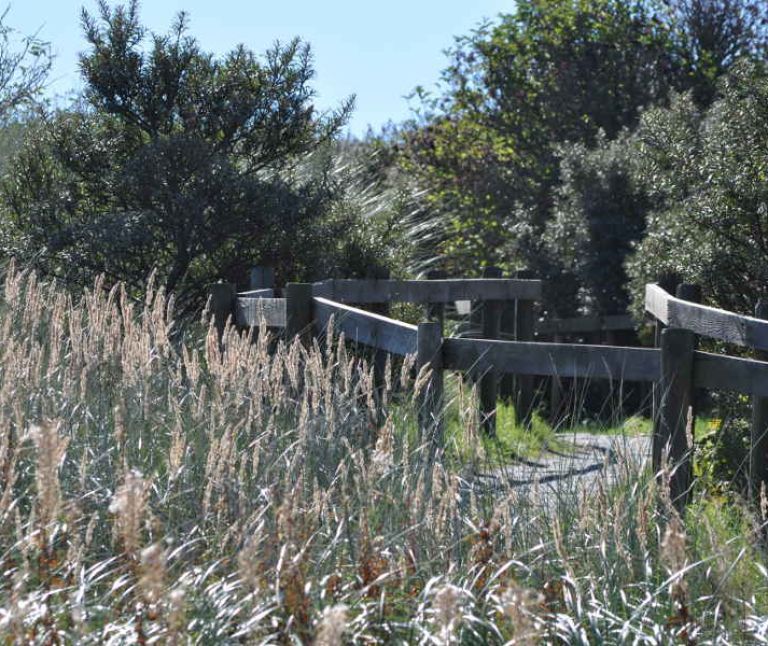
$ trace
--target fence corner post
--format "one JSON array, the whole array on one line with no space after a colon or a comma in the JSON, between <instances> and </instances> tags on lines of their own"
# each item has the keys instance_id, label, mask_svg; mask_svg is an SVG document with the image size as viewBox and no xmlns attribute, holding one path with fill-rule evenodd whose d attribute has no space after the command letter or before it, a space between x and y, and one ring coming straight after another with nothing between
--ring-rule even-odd
<instances>
[{"instance_id":1,"label":"fence corner post","mask_svg":"<svg viewBox=\"0 0 768 646\"><path fill-rule=\"evenodd\" d=\"M753 498L758 499L762 482L768 487L768 397L752 396L752 410L749 473L749 482ZM768 300L760 298L757 303L755 309L755 318L768 320ZM763 361L768 361L768 351L755 351L756 359Z\"/></svg>"},{"instance_id":2,"label":"fence corner post","mask_svg":"<svg viewBox=\"0 0 768 646\"><path fill-rule=\"evenodd\" d=\"M534 378L530 375L515 375L515 420L518 425L529 426L532 419L534 403ZM535 320L534 301L517 299L515 303L515 341L526 342L533 341L535 332ZM530 270L519 270L516 277L520 279L533 279L534 273Z\"/></svg>"},{"instance_id":3,"label":"fence corner post","mask_svg":"<svg viewBox=\"0 0 768 646\"><path fill-rule=\"evenodd\" d=\"M498 372L490 367L480 378L479 389L480 424L485 434L490 437L496 435L496 419L498 392ZM482 307L482 339L499 339L501 327L502 301L492 300L484 300ZM501 278L502 272L500 268L494 267L486 267L483 272L483 278Z\"/></svg>"},{"instance_id":4,"label":"fence corner post","mask_svg":"<svg viewBox=\"0 0 768 646\"><path fill-rule=\"evenodd\" d=\"M442 345L443 341L440 322L419 322L417 330L417 345L416 362L417 374L421 376L421 372L427 365L431 370L427 382L421 386L418 405L419 430L423 441L428 440L434 449L443 445L443 376Z\"/></svg>"},{"instance_id":5,"label":"fence corner post","mask_svg":"<svg viewBox=\"0 0 768 646\"><path fill-rule=\"evenodd\" d=\"M214 320L214 324L217 332L219 343L222 342L223 336L227 321L231 317L234 322L237 294L235 284L220 282L209 285L210 303L210 310Z\"/></svg>"},{"instance_id":6,"label":"fence corner post","mask_svg":"<svg viewBox=\"0 0 768 646\"><path fill-rule=\"evenodd\" d=\"M285 337L287 344L294 337L298 336L304 344L308 345L311 336L313 319L312 284L308 283L288 283L285 288L286 308L286 320Z\"/></svg>"},{"instance_id":7,"label":"fence corner post","mask_svg":"<svg viewBox=\"0 0 768 646\"><path fill-rule=\"evenodd\" d=\"M695 343L695 334L687 330L678 328L665 328L661 334L661 378L659 384L660 396L659 415L654 422L653 445L653 468L657 478L662 468L662 456L665 448L668 452L668 467L670 471L670 498L677 510L682 514L688 501L692 484L692 459L688 436L693 433L693 366Z\"/></svg>"}]
</instances>

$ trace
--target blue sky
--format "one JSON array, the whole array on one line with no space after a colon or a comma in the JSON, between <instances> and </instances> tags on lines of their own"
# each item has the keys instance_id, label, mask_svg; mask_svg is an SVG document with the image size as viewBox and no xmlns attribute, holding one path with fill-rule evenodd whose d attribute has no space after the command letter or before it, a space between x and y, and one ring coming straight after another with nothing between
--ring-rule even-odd
<instances>
[{"instance_id":1,"label":"blue sky","mask_svg":"<svg viewBox=\"0 0 768 646\"><path fill-rule=\"evenodd\" d=\"M408 116L408 103L403 97L417 85L430 86L436 82L446 61L443 51L453 43L453 37L467 33L485 18L492 18L513 8L513 0L393 0L374 2L367 0L165 0L141 3L142 20L152 31L165 32L180 9L190 14L190 33L198 39L203 49L221 54L240 42L261 53L275 41L299 36L311 44L314 54L316 74L317 106L328 109L349 95L356 94L356 109L349 127L352 134L363 135L369 123L376 129L389 120L399 121ZM11 4L5 23L24 33L39 32L39 36L52 44L56 58L48 93L61 95L78 86L77 55L84 47L79 18L81 6L95 12L94 0L28 0Z\"/></svg>"}]
</instances>

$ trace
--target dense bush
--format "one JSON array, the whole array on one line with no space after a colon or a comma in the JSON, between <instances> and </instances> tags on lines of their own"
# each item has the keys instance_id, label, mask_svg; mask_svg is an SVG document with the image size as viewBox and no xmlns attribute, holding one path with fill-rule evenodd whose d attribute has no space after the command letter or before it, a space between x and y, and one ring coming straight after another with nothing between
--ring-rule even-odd
<instances>
[{"instance_id":1,"label":"dense bush","mask_svg":"<svg viewBox=\"0 0 768 646\"><path fill-rule=\"evenodd\" d=\"M728 75L722 86L722 97L701 117L691 101L681 98L671 110L655 110L648 113L637 135L638 171L644 182L653 207L648 216L647 233L628 263L635 300L639 309L644 284L663 273L674 272L683 279L701 284L706 298L721 307L748 313L752 311L756 299L768 295L768 170L768 74L764 65L744 63Z\"/></svg>"},{"instance_id":2,"label":"dense bush","mask_svg":"<svg viewBox=\"0 0 768 646\"><path fill-rule=\"evenodd\" d=\"M594 149L582 144L574 144L563 148L561 168L563 185L557 190L553 215L545 231L549 252L561 262L564 268L576 278L580 287L579 306L582 311L602 315L625 313L629 301L628 280L624 267L625 259L644 232L646 214L649 207L649 200L632 167L632 160L635 153L626 135L612 142L601 136Z\"/></svg>"},{"instance_id":3,"label":"dense bush","mask_svg":"<svg viewBox=\"0 0 768 646\"><path fill-rule=\"evenodd\" d=\"M84 14L83 22L89 49L80 60L86 88L80 105L41 116L33 126L3 185L8 251L69 282L87 283L101 273L111 282L120 280L138 293L152 268L183 309L195 312L203 304L206 284L222 278L243 282L252 264L273 265L280 281L312 278L330 273L360 274L376 261L386 262L385 230L353 195L361 189L338 155L335 140L352 106L348 102L331 114L319 114L313 105L311 56L308 47L297 41L271 49L262 60L241 45L220 60L202 51L188 32L184 15L167 35L148 34L140 24L136 2L113 9L101 3L99 19Z\"/></svg>"},{"instance_id":4,"label":"dense bush","mask_svg":"<svg viewBox=\"0 0 768 646\"><path fill-rule=\"evenodd\" d=\"M581 305L603 312L619 310L627 300L619 284L623 257L642 232L643 203L635 204L639 182L625 177L616 151L605 147L625 129L635 129L644 108L666 105L671 91L690 91L696 108L705 109L716 96L717 80L741 59L764 59L766 49L768 5L746 0L678 0L663 3L604 0L528 0L517 3L515 11L457 41L437 97L421 92L422 119L405 136L405 163L430 190L430 197L444 232L439 248L447 267L479 267L485 263L531 268L548 281L545 303L553 313L570 314ZM563 235L569 221L579 220L595 233L588 246L569 254ZM586 152L597 145L605 150L592 157ZM573 255L584 252L584 258L576 261ZM563 178L572 184L561 189ZM596 180L600 188L586 185Z\"/></svg>"}]
</instances>

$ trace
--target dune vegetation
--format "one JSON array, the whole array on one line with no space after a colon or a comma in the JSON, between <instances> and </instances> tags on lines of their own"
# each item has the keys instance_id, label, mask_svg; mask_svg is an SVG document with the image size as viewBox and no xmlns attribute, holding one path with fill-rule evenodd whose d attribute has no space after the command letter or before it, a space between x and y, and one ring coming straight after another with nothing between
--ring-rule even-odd
<instances>
[{"instance_id":1,"label":"dune vegetation","mask_svg":"<svg viewBox=\"0 0 768 646\"><path fill-rule=\"evenodd\" d=\"M387 419L377 424L371 370L333 335L309 348L227 330L221 350L214 329L203 324L177 329L166 294L150 285L145 302L132 302L120 286L107 291L100 282L78 296L12 267L7 271L0 301L0 412L3 431L0 435L0 631L9 643L518 643L759 643L768 640L768 572L765 566L764 521L736 499L708 494L704 486L682 520L648 475L627 467L619 485L580 491L564 483L555 495L484 484L475 476L485 448L480 440L462 462L428 450L415 431L413 395L420 386L408 363L391 368L383 398ZM478 434L467 411L465 431L470 439Z\"/></svg>"}]
</instances>

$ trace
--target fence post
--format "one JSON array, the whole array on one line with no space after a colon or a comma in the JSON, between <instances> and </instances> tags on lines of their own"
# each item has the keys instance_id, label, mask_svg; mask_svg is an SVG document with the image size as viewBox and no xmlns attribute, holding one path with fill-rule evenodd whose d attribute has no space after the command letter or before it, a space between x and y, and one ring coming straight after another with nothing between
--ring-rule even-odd
<instances>
[{"instance_id":1,"label":"fence post","mask_svg":"<svg viewBox=\"0 0 768 646\"><path fill-rule=\"evenodd\" d=\"M692 461L688 435L693 433L693 362L695 343L695 335L688 330L676 328L666 328L661 334L661 355L660 404L658 417L654 422L653 447L653 472L658 475L662 466L661 457L664 449L668 448L668 465L670 469L670 497L677 510L682 513L688 500L692 483Z\"/></svg>"},{"instance_id":2,"label":"fence post","mask_svg":"<svg viewBox=\"0 0 768 646\"><path fill-rule=\"evenodd\" d=\"M225 283L221 282L210 285L209 289L210 299L210 308L214 318L214 324L217 332L219 343L221 344L226 323L230 317L234 320L237 295L235 285L231 283Z\"/></svg>"},{"instance_id":3,"label":"fence post","mask_svg":"<svg viewBox=\"0 0 768 646\"><path fill-rule=\"evenodd\" d=\"M274 270L272 267L260 266L255 266L251 269L250 276L250 289L252 290L270 288L274 288Z\"/></svg>"},{"instance_id":4,"label":"fence post","mask_svg":"<svg viewBox=\"0 0 768 646\"><path fill-rule=\"evenodd\" d=\"M500 338L508 340L515 340L516 320L516 309L514 300L509 300L502 303L502 308L500 324ZM515 376L506 372L499 379L499 397L507 403L514 403L515 399ZM514 274L510 277L515 277Z\"/></svg>"},{"instance_id":5,"label":"fence post","mask_svg":"<svg viewBox=\"0 0 768 646\"><path fill-rule=\"evenodd\" d=\"M379 349L373 349L374 385L377 414L377 423L382 424L384 420L383 397L383 392L385 387L386 379L387 352ZM387 268L377 266L372 268L368 273L368 277L377 280L389 280L391 271ZM389 316L389 303L373 303L368 306L369 311L385 316Z\"/></svg>"},{"instance_id":6,"label":"fence post","mask_svg":"<svg viewBox=\"0 0 768 646\"><path fill-rule=\"evenodd\" d=\"M431 370L428 380L420 389L418 408L419 427L422 441L429 440L434 448L441 446L443 441L443 417L442 413L443 393L442 348L442 335L439 322L423 322L418 324L417 333L417 347L416 364L417 374L421 375L422 368L429 366Z\"/></svg>"},{"instance_id":7,"label":"fence post","mask_svg":"<svg viewBox=\"0 0 768 646\"><path fill-rule=\"evenodd\" d=\"M496 427L496 407L498 395L498 373L494 368L490 368L480 378L479 388L480 410L480 421L483 431L489 436L495 435ZM502 302L495 300L486 300L482 307L482 339L499 339L502 308ZM501 278L502 272L498 267L485 267L483 274L483 278Z\"/></svg>"},{"instance_id":8,"label":"fence post","mask_svg":"<svg viewBox=\"0 0 768 646\"><path fill-rule=\"evenodd\" d=\"M312 283L288 283L285 288L286 306L286 322L285 337L286 343L290 343L295 336L299 336L304 344L308 346L311 335L313 319L312 304Z\"/></svg>"},{"instance_id":9,"label":"fence post","mask_svg":"<svg viewBox=\"0 0 768 646\"><path fill-rule=\"evenodd\" d=\"M752 497L758 498L760 494L761 483L768 485L768 398L753 396L752 403L751 438L750 447L750 484ZM768 299L759 299L755 308L755 317L764 320L768 319ZM756 351L755 358L764 361L768 361L768 351Z\"/></svg>"},{"instance_id":10,"label":"fence post","mask_svg":"<svg viewBox=\"0 0 768 646\"><path fill-rule=\"evenodd\" d=\"M559 375L553 375L550 379L550 427L557 428L565 419L564 411L562 410L563 404L563 383ZM553 343L563 343L563 337L558 332L553 335Z\"/></svg>"},{"instance_id":11,"label":"fence post","mask_svg":"<svg viewBox=\"0 0 768 646\"><path fill-rule=\"evenodd\" d=\"M528 426L531 422L534 399L534 378L530 375L516 375L515 402L515 418L518 425ZM516 341L534 341L535 323L534 302L529 300L523 300L517 299L515 303L516 319ZM519 270L516 278L529 279L533 278L533 272L529 270Z\"/></svg>"},{"instance_id":12,"label":"fence post","mask_svg":"<svg viewBox=\"0 0 768 646\"><path fill-rule=\"evenodd\" d=\"M428 303L425 308L425 313L427 320L434 320L440 323L441 331L444 329L444 323L445 303ZM441 270L429 270L426 276L427 280L440 280L445 279L447 275L445 271Z\"/></svg>"}]
</instances>

